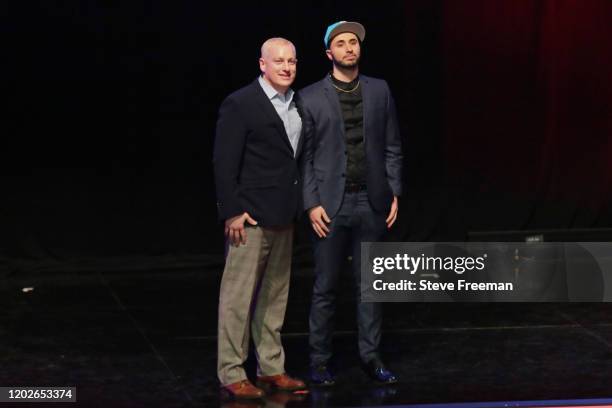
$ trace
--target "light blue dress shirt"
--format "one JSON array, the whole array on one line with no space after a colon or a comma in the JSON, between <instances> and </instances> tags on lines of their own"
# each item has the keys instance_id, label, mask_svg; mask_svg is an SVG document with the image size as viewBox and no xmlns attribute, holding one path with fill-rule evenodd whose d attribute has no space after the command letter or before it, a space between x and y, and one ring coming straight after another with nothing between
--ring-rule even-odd
<instances>
[{"instance_id":1,"label":"light blue dress shirt","mask_svg":"<svg viewBox=\"0 0 612 408\"><path fill-rule=\"evenodd\" d=\"M302 122L297 110L295 102L293 101L294 91L290 87L284 95L277 92L261 75L258 80L265 93L270 100L283 123L295 156L300 136L302 126Z\"/></svg>"}]
</instances>

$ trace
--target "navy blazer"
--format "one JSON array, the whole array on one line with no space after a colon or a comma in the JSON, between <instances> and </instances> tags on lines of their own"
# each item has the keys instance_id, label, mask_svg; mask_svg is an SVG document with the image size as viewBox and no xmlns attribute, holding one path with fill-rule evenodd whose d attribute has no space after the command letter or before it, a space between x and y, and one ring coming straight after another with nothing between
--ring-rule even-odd
<instances>
[{"instance_id":1,"label":"navy blazer","mask_svg":"<svg viewBox=\"0 0 612 408\"><path fill-rule=\"evenodd\" d=\"M301 186L298 165L282 121L258 81L256 79L253 83L229 95L221 104L216 130L213 159L219 218L223 220L247 212L263 227L290 225L301 211ZM303 139L301 136L296 156L299 156Z\"/></svg>"},{"instance_id":2,"label":"navy blazer","mask_svg":"<svg viewBox=\"0 0 612 408\"><path fill-rule=\"evenodd\" d=\"M303 151L300 164L303 181L303 197L305 210L319 205L323 206L329 217L334 217L340 207L344 193L347 150L345 144L345 129L338 96L329 76L299 91L299 98L303 124ZM376 211L388 212L392 203L393 195L400 196L402 192L402 149L395 104L387 83L383 80L359 75L363 101L363 122L367 167L366 181L369 201Z\"/></svg>"}]
</instances>

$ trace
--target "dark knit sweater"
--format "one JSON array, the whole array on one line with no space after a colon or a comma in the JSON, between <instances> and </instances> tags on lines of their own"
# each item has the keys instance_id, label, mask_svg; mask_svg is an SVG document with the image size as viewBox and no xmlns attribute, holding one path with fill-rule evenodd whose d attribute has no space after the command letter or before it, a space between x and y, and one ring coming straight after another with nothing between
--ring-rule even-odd
<instances>
[{"instance_id":1,"label":"dark knit sweater","mask_svg":"<svg viewBox=\"0 0 612 408\"><path fill-rule=\"evenodd\" d=\"M366 162L363 132L363 104L361 88L358 77L349 83L337 80L332 74L331 78L339 97L340 105L344 124L347 161L347 167L345 172L347 183L365 184L366 176Z\"/></svg>"}]
</instances>

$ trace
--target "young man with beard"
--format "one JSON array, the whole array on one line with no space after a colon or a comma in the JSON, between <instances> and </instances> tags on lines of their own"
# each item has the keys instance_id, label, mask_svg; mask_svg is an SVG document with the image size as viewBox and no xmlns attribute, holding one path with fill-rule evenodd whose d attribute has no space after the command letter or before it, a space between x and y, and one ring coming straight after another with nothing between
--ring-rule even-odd
<instances>
[{"instance_id":1,"label":"young man with beard","mask_svg":"<svg viewBox=\"0 0 612 408\"><path fill-rule=\"evenodd\" d=\"M218 330L218 357L217 374L224 391L237 398L261 398L265 392L248 381L243 365L247 358L250 337L255 345L258 364L258 384L262 387L272 387L283 390L296 390L305 388L304 382L287 376L284 367L285 358L280 332L283 324L288 294L292 251L293 223L301 209L301 190L297 160L301 150L300 136L302 124L290 87L296 76L297 57L294 45L284 38L271 38L262 45L259 64L262 75L249 85L233 93L225 99L221 106L217 125L214 150L214 164L219 216L225 223L228 250L220 290Z\"/></svg>"},{"instance_id":2,"label":"young man with beard","mask_svg":"<svg viewBox=\"0 0 612 408\"><path fill-rule=\"evenodd\" d=\"M304 148L301 163L303 179L303 197L314 237L315 280L309 321L310 327L310 369L311 383L319 385L334 385L335 379L328 366L332 355L332 337L335 303L341 270L348 255L352 256L352 271L357 289L358 347L364 370L379 383L394 383L398 378L382 363L379 351L382 315L380 303L361 303L360 243L379 241L396 220L398 208L398 198L401 194L402 152L395 105L387 84L384 80L368 77L359 73L359 62L365 30L361 23L341 21L329 26L324 37L327 57L332 63L332 71L321 80L299 91L302 110Z\"/></svg>"}]
</instances>

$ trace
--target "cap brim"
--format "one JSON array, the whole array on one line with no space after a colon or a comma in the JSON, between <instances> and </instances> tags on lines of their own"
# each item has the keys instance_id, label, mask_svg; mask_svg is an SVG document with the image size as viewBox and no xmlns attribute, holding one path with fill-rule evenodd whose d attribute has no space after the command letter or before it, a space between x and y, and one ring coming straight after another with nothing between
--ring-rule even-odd
<instances>
[{"instance_id":1,"label":"cap brim","mask_svg":"<svg viewBox=\"0 0 612 408\"><path fill-rule=\"evenodd\" d=\"M365 30L364 26L359 23L355 22L344 22L337 25L331 32L329 36L328 45L333 39L337 35L345 32L349 32L354 34L358 37L361 42L363 42L365 38Z\"/></svg>"}]
</instances>

